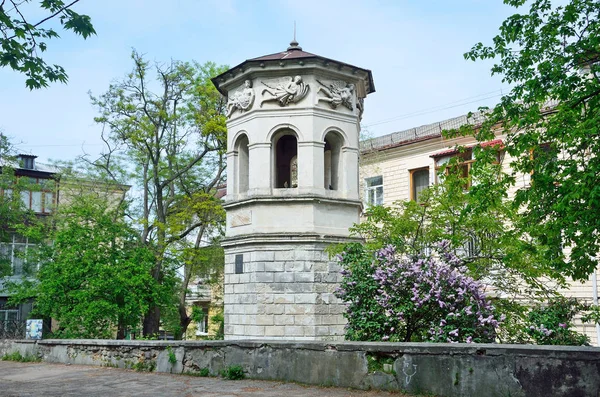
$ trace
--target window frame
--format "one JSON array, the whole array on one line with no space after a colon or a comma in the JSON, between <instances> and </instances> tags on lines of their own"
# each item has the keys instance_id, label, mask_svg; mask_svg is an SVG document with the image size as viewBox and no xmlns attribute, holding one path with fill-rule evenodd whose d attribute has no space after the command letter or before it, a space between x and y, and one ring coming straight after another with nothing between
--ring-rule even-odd
<instances>
[{"instance_id":1,"label":"window frame","mask_svg":"<svg viewBox=\"0 0 600 397\"><path fill-rule=\"evenodd\" d=\"M365 185L365 200L364 200L366 207L376 206L384 204L384 182L383 175L376 175L378 176L368 177L364 179ZM371 202L369 194L371 191L375 192L375 202ZM379 178L381 178L381 184L370 184L370 181L374 181ZM381 190L380 197L377 193L377 191L380 187ZM377 202L380 201L380 203Z\"/></svg>"},{"instance_id":2,"label":"window frame","mask_svg":"<svg viewBox=\"0 0 600 397\"><path fill-rule=\"evenodd\" d=\"M415 190L414 175L419 172L426 171L427 173L428 179L427 177L428 184L427 182L427 187L431 186L429 165L424 167L421 167L409 170L409 187L410 191L409 192L410 200L413 201L418 202L417 199Z\"/></svg>"},{"instance_id":3,"label":"window frame","mask_svg":"<svg viewBox=\"0 0 600 397\"><path fill-rule=\"evenodd\" d=\"M16 178L29 178L32 185L40 186L39 190L24 189L19 191L20 200L27 209L32 211L37 214L47 215L52 213L56 205L56 185L52 188L45 188L44 186L49 182L56 184L55 180L51 178L25 177L20 176ZM39 204L39 210L33 208L34 197L34 193L40 193ZM14 194L14 189L0 189L0 195L3 196L8 192L8 194ZM51 197L50 201L47 197Z\"/></svg>"},{"instance_id":4,"label":"window frame","mask_svg":"<svg viewBox=\"0 0 600 397\"><path fill-rule=\"evenodd\" d=\"M466 169L466 181L465 190L470 188L472 184L471 173L472 164L476 161L473 157L473 153L472 148L468 148L462 152L458 152L435 158L435 178L436 184L440 182L440 170L444 168L444 174L448 176L452 169L459 170ZM461 159L456 164L448 165L455 157ZM440 165L440 160L448 157L448 161Z\"/></svg>"},{"instance_id":5,"label":"window frame","mask_svg":"<svg viewBox=\"0 0 600 397\"><path fill-rule=\"evenodd\" d=\"M37 244L30 242L28 237L19 236L24 239L24 242L16 241L20 239L18 235L13 233L10 237L11 237L10 241L0 242L0 246L6 247L6 257L10 262L11 270L11 277L18 276L22 276L27 274L26 271L27 262L26 258L18 258L18 252L20 251L26 254L29 249L37 246ZM19 272L16 272L16 266L19 265ZM36 264L34 271L39 270ZM20 264L17 262L20 261Z\"/></svg>"}]
</instances>

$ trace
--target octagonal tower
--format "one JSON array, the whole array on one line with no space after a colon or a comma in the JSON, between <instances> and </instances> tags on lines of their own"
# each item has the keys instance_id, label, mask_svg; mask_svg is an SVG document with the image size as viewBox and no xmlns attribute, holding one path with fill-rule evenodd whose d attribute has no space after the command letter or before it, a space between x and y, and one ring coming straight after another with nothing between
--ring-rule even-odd
<instances>
[{"instance_id":1,"label":"octagonal tower","mask_svg":"<svg viewBox=\"0 0 600 397\"><path fill-rule=\"evenodd\" d=\"M227 193L225 207L227 213L226 236L223 242L225 250L225 339L254 338L311 340L343 338L344 306L333 294L340 280L339 269L324 250L329 244L350 241L348 228L359 221L361 206L358 188L359 131L364 99L374 88L371 71L305 52L294 40L287 51L248 60L213 79L215 85L222 94L228 97L227 108Z\"/></svg>"}]
</instances>

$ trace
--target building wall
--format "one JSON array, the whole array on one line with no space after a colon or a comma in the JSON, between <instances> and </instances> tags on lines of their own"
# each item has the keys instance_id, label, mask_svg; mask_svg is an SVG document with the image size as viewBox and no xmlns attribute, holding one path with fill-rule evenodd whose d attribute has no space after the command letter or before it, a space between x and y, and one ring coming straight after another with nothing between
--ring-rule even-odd
<instances>
[{"instance_id":1,"label":"building wall","mask_svg":"<svg viewBox=\"0 0 600 397\"><path fill-rule=\"evenodd\" d=\"M343 340L345 320L343 316L345 305L333 294L341 279L339 264L331 259L324 249L329 244L321 243L292 241L288 243L281 242L273 244L261 243L225 248L225 339L247 339L258 338L296 340ZM236 256L241 256L243 262L240 268L236 269Z\"/></svg>"}]
</instances>

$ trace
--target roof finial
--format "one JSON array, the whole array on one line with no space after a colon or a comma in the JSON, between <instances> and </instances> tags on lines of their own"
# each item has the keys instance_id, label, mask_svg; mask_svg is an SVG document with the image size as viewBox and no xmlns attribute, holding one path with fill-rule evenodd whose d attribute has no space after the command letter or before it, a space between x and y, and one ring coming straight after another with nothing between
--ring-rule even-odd
<instances>
[{"instance_id":1,"label":"roof finial","mask_svg":"<svg viewBox=\"0 0 600 397\"><path fill-rule=\"evenodd\" d=\"M294 21L294 33L292 42L290 42L290 45L287 50L289 51L302 50L302 47L300 47L298 42L296 40L296 21Z\"/></svg>"}]
</instances>

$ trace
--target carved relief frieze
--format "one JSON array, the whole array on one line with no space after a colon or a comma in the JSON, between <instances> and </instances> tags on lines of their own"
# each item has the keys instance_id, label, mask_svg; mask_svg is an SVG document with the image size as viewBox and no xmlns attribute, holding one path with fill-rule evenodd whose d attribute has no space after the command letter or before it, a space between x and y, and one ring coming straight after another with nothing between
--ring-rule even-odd
<instances>
[{"instance_id":1,"label":"carved relief frieze","mask_svg":"<svg viewBox=\"0 0 600 397\"><path fill-rule=\"evenodd\" d=\"M323 96L318 96L318 101L328 102L332 109L336 109L341 105L352 111L354 110L355 87L354 84L339 80L335 80L329 83L325 83L319 80L316 81L321 85L317 90L317 94L323 93Z\"/></svg>"},{"instance_id":2,"label":"carved relief frieze","mask_svg":"<svg viewBox=\"0 0 600 397\"><path fill-rule=\"evenodd\" d=\"M261 81L261 82L266 88L261 91L262 99L260 105L261 108L264 102L277 102L281 107L286 106L292 103L297 103L303 99L309 93L309 85L304 83L301 76L296 76L294 77L289 77L283 80L275 80L267 82Z\"/></svg>"},{"instance_id":3,"label":"carved relief frieze","mask_svg":"<svg viewBox=\"0 0 600 397\"><path fill-rule=\"evenodd\" d=\"M235 111L238 110L242 113L251 109L254 102L255 96L254 90L252 87L252 82L249 80L245 80L243 88L235 92L229 97L227 105L227 117L230 118Z\"/></svg>"}]
</instances>

